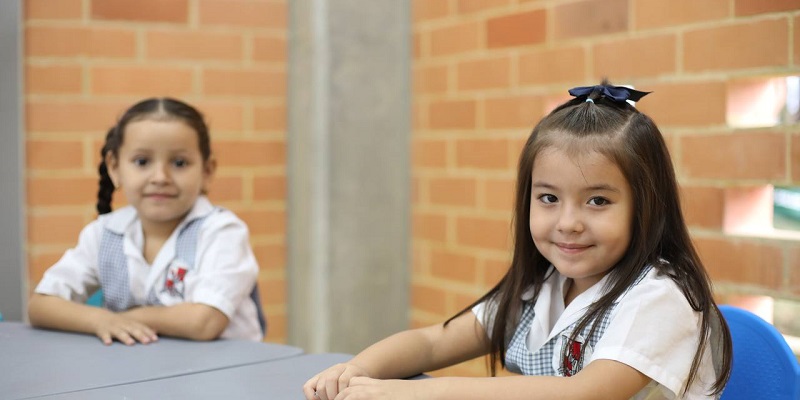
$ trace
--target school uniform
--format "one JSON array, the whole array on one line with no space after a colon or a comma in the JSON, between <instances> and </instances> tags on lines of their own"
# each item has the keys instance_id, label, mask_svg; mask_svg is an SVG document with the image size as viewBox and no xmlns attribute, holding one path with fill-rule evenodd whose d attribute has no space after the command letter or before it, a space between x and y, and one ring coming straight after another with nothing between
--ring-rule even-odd
<instances>
[{"instance_id":1,"label":"school uniform","mask_svg":"<svg viewBox=\"0 0 800 400\"><path fill-rule=\"evenodd\" d=\"M594 335L586 341L592 322L571 342L570 336L588 307L603 295L608 276L578 296L565 308L563 299L569 284L569 280L552 267L550 273L542 287L537 300L533 303L533 289L523 294L524 305L520 321L511 338L507 338L506 365L510 371L528 375L572 376L594 360L603 359L614 360L628 365L651 378L652 382L632 398L637 400L676 399L709 399L715 397L707 395L716 378L710 347L706 346L696 378L686 394L681 397L698 344L702 315L694 311L676 284L668 277L658 275L656 268L648 268L639 278L618 300L608 314L602 317ZM481 303L472 310L489 334L494 320L493 304Z\"/></svg>"},{"instance_id":2,"label":"school uniform","mask_svg":"<svg viewBox=\"0 0 800 400\"><path fill-rule=\"evenodd\" d=\"M81 231L78 246L67 251L46 273L34 292L58 297L77 302L85 302L89 296L102 286L106 307L118 312L136 306L170 306L185 302L205 304L215 308L227 316L229 323L220 337L260 341L263 337L256 303L250 296L257 280L258 266L249 243L249 233L246 225L230 211L213 206L205 196L200 196L188 214L162 246L151 265L143 257L144 238L141 223L134 208L130 206L100 216Z\"/></svg>"}]
</instances>

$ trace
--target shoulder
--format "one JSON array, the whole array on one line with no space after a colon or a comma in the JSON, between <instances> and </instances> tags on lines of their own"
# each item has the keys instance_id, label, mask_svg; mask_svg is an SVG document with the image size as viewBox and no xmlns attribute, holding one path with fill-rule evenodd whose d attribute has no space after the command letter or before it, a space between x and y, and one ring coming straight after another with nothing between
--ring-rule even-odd
<instances>
[{"instance_id":1,"label":"shoulder","mask_svg":"<svg viewBox=\"0 0 800 400\"><path fill-rule=\"evenodd\" d=\"M115 233L124 234L128 229L138 218L135 208L131 206L126 206L107 214L100 215L95 222L99 227L99 229L107 229Z\"/></svg>"},{"instance_id":2,"label":"shoulder","mask_svg":"<svg viewBox=\"0 0 800 400\"><path fill-rule=\"evenodd\" d=\"M618 299L617 303L621 306L625 305L632 306L645 306L649 307L658 305L681 309L686 312L693 312L686 297L674 280L665 274L661 273L654 267L644 273L640 280Z\"/></svg>"}]
</instances>

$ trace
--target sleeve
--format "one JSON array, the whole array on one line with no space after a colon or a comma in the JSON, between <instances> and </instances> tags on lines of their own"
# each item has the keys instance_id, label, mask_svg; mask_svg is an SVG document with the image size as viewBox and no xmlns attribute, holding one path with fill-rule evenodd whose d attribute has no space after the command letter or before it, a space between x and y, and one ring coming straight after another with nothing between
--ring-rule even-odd
<instances>
[{"instance_id":1,"label":"sleeve","mask_svg":"<svg viewBox=\"0 0 800 400\"><path fill-rule=\"evenodd\" d=\"M636 369L671 391L673 395L680 393L686 383L699 342L701 314L693 310L678 287L667 277L656 277L646 280L633 288L622 298L615 311L614 317L606 331L597 344L591 359L609 359L619 361Z\"/></svg>"},{"instance_id":2,"label":"sleeve","mask_svg":"<svg viewBox=\"0 0 800 400\"><path fill-rule=\"evenodd\" d=\"M246 224L229 211L222 210L211 216L202 230L198 239L198 250L195 263L195 273L187 275L185 301L209 305L223 312L231 320L241 302L248 298L256 282L259 268L249 242L249 232Z\"/></svg>"},{"instance_id":3,"label":"sleeve","mask_svg":"<svg viewBox=\"0 0 800 400\"><path fill-rule=\"evenodd\" d=\"M99 244L103 227L99 220L95 220L84 228L80 234L77 246L66 251L64 255L52 266L48 269L35 289L35 293L57 296L67 300L83 303L99 288L98 254Z\"/></svg>"}]
</instances>

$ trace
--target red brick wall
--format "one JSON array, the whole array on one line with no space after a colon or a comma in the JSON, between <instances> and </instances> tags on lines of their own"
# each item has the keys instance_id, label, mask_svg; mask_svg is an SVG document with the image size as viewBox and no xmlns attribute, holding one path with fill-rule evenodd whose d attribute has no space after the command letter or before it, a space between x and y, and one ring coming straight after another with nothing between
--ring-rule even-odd
<instances>
[{"instance_id":1,"label":"red brick wall","mask_svg":"<svg viewBox=\"0 0 800 400\"><path fill-rule=\"evenodd\" d=\"M418 326L441 322L484 293L503 275L510 258L509 237L515 166L520 148L536 121L565 98L569 87L597 83L602 77L655 92L638 105L659 124L669 143L684 196L685 210L692 234L722 300L745 294L762 294L800 301L800 241L732 236L723 232L725 189L767 184L800 185L800 134L795 126L737 130L726 125L727 94L732 83L746 77L800 75L800 1L722 0L695 1L691 0L414 0L413 5L413 226L412 325ZM483 360L451 368L451 373L484 375Z\"/></svg>"},{"instance_id":2,"label":"red brick wall","mask_svg":"<svg viewBox=\"0 0 800 400\"><path fill-rule=\"evenodd\" d=\"M270 322L268 340L286 342L286 291L285 254L286 184L285 161L286 127L287 1L281 0L29 0L24 2L24 40L27 183L28 256L31 288L39 281L44 271L68 248L75 245L79 230L95 217L98 152L107 129L126 108L142 98L167 95L184 99L205 113L211 129L212 145L220 166L209 196L216 203L231 209L247 222L251 231L251 241L261 268L259 279L264 307Z\"/></svg>"}]
</instances>

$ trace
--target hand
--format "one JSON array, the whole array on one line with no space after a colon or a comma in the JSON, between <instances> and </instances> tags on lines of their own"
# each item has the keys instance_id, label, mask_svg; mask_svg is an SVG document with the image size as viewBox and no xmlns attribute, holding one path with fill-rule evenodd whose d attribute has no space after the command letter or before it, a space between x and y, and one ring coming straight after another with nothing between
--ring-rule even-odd
<instances>
[{"instance_id":1,"label":"hand","mask_svg":"<svg viewBox=\"0 0 800 400\"><path fill-rule=\"evenodd\" d=\"M347 388L352 378L357 377L369 377L368 373L362 368L354 364L348 363L341 363L333 366L316 375L307 381L303 387L303 391L307 400L333 400L339 393Z\"/></svg>"},{"instance_id":2,"label":"hand","mask_svg":"<svg viewBox=\"0 0 800 400\"><path fill-rule=\"evenodd\" d=\"M428 398L428 396L423 396L424 391L420 390L421 381L397 380L382 380L363 377L357 377L349 381L349 386L338 394L334 400L360 400L364 399L373 400L410 400Z\"/></svg>"},{"instance_id":3,"label":"hand","mask_svg":"<svg viewBox=\"0 0 800 400\"><path fill-rule=\"evenodd\" d=\"M110 311L97 321L95 328L95 335L106 345L110 345L114 339L115 339L127 345L132 345L138 342L143 344L147 344L159 340L156 332L148 326L125 316L124 313L115 313Z\"/></svg>"}]
</instances>

